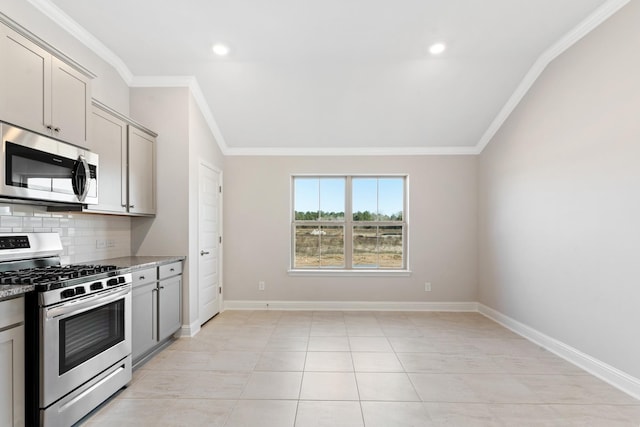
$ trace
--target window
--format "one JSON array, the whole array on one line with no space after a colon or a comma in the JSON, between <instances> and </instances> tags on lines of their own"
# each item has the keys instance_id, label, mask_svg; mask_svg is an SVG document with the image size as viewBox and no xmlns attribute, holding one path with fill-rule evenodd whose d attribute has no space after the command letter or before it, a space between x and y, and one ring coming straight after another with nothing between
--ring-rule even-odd
<instances>
[{"instance_id":1,"label":"window","mask_svg":"<svg viewBox=\"0 0 640 427\"><path fill-rule=\"evenodd\" d=\"M292 184L293 209L292 218L292 268L296 270L407 270L406 239L407 234L406 209L407 176L294 176Z\"/></svg>"}]
</instances>

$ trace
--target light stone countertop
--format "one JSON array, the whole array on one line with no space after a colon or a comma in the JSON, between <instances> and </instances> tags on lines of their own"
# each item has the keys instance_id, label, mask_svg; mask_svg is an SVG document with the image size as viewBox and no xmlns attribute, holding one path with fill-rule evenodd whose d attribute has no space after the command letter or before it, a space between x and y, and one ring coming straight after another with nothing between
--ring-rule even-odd
<instances>
[{"instance_id":1,"label":"light stone countertop","mask_svg":"<svg viewBox=\"0 0 640 427\"><path fill-rule=\"evenodd\" d=\"M112 258L100 260L90 261L89 264L108 265L115 265L122 269L127 269L131 271L135 271L156 266L168 264L174 262L183 261L187 258L184 256L129 256L127 257Z\"/></svg>"},{"instance_id":2,"label":"light stone countertop","mask_svg":"<svg viewBox=\"0 0 640 427\"><path fill-rule=\"evenodd\" d=\"M27 285L21 284L19 285L0 285L0 300L6 299L10 299L12 298L21 296L36 289L34 285Z\"/></svg>"},{"instance_id":3,"label":"light stone countertop","mask_svg":"<svg viewBox=\"0 0 640 427\"><path fill-rule=\"evenodd\" d=\"M115 265L123 269L131 272L143 269L185 260L186 256L130 256L128 257L123 257L92 261L85 264L111 265ZM0 300L18 297L36 289L34 285L0 285Z\"/></svg>"}]
</instances>

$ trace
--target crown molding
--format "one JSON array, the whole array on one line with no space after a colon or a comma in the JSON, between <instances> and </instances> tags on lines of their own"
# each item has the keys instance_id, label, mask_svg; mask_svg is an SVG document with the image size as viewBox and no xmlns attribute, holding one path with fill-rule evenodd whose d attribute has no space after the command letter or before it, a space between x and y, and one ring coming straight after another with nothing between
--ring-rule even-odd
<instances>
[{"instance_id":1,"label":"crown molding","mask_svg":"<svg viewBox=\"0 0 640 427\"><path fill-rule=\"evenodd\" d=\"M439 155L478 155L476 147L357 147L341 148L337 147L327 148L301 148L297 147L249 148L244 147L242 148L229 148L226 155L231 156L416 156Z\"/></svg>"},{"instance_id":2,"label":"crown molding","mask_svg":"<svg viewBox=\"0 0 640 427\"><path fill-rule=\"evenodd\" d=\"M65 13L49 0L26 0L33 6L50 19L73 36L115 69L128 86L134 76L124 62L114 53L88 31Z\"/></svg>"},{"instance_id":3,"label":"crown molding","mask_svg":"<svg viewBox=\"0 0 640 427\"><path fill-rule=\"evenodd\" d=\"M147 88L154 87L187 87L190 91L218 145L223 155L227 155L229 150L221 131L211 111L199 84L195 76L134 76L129 85L131 87Z\"/></svg>"},{"instance_id":4,"label":"crown molding","mask_svg":"<svg viewBox=\"0 0 640 427\"><path fill-rule=\"evenodd\" d=\"M559 40L541 54L522 80L516 89L499 112L476 145L476 150L479 155L492 139L521 101L548 65L552 61L601 24L628 3L631 0L609 0L566 34Z\"/></svg>"}]
</instances>

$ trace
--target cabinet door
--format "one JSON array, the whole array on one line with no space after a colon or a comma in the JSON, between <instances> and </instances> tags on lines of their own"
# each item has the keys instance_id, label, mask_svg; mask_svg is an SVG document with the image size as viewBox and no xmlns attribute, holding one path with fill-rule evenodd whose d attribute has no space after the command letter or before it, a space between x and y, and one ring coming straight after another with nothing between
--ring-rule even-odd
<instances>
[{"instance_id":1,"label":"cabinet door","mask_svg":"<svg viewBox=\"0 0 640 427\"><path fill-rule=\"evenodd\" d=\"M182 276L177 276L172 278L163 280L159 282L159 340L161 341L167 338L180 329L182 323L181 314L181 290Z\"/></svg>"},{"instance_id":2,"label":"cabinet door","mask_svg":"<svg viewBox=\"0 0 640 427\"><path fill-rule=\"evenodd\" d=\"M25 409L24 404L24 360L25 356L24 349L24 326L19 326L0 332L0 426L24 426L24 413Z\"/></svg>"},{"instance_id":3,"label":"cabinet door","mask_svg":"<svg viewBox=\"0 0 640 427\"><path fill-rule=\"evenodd\" d=\"M157 286L155 280L154 282L134 287L132 291L132 358L134 362L151 349L158 342L157 329L157 317L158 313L157 306Z\"/></svg>"},{"instance_id":4,"label":"cabinet door","mask_svg":"<svg viewBox=\"0 0 640 427\"><path fill-rule=\"evenodd\" d=\"M98 176L99 205L89 205L88 210L95 211L117 212L124 213L127 209L127 178L126 173L127 157L127 125L124 121L97 107L93 107L92 111L90 136L87 147L99 155Z\"/></svg>"},{"instance_id":5,"label":"cabinet door","mask_svg":"<svg viewBox=\"0 0 640 427\"><path fill-rule=\"evenodd\" d=\"M129 212L139 214L155 214L155 138L148 134L129 125L128 152L129 163L128 167L129 187Z\"/></svg>"},{"instance_id":6,"label":"cabinet door","mask_svg":"<svg viewBox=\"0 0 640 427\"><path fill-rule=\"evenodd\" d=\"M80 146L86 146L90 103L90 79L59 59L52 57L51 85L52 95L51 122L53 129L53 136Z\"/></svg>"},{"instance_id":7,"label":"cabinet door","mask_svg":"<svg viewBox=\"0 0 640 427\"><path fill-rule=\"evenodd\" d=\"M51 55L39 46L0 23L0 58L2 58L2 65L0 69L0 119L4 121L42 133L48 133L51 126Z\"/></svg>"}]
</instances>

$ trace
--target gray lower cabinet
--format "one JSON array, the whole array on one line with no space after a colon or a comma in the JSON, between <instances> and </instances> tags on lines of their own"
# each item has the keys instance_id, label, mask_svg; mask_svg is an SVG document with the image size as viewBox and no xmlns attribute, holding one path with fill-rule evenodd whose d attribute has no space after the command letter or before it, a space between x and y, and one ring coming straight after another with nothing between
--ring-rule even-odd
<instances>
[{"instance_id":1,"label":"gray lower cabinet","mask_svg":"<svg viewBox=\"0 0 640 427\"><path fill-rule=\"evenodd\" d=\"M158 343L157 326L157 286L155 282L139 285L132 290L132 357L133 361L137 361L154 347Z\"/></svg>"},{"instance_id":2,"label":"gray lower cabinet","mask_svg":"<svg viewBox=\"0 0 640 427\"><path fill-rule=\"evenodd\" d=\"M25 374L24 367L25 354L24 345L24 297L0 301L0 426L9 426L16 427L25 425L24 388L24 378Z\"/></svg>"},{"instance_id":3,"label":"gray lower cabinet","mask_svg":"<svg viewBox=\"0 0 640 427\"><path fill-rule=\"evenodd\" d=\"M159 341L162 341L175 333L182 326L181 311L181 298L182 276L180 275L175 277L159 281L159 290L158 294L159 302Z\"/></svg>"},{"instance_id":4,"label":"gray lower cabinet","mask_svg":"<svg viewBox=\"0 0 640 427\"><path fill-rule=\"evenodd\" d=\"M182 326L181 300L182 289L182 261L137 271L133 273L132 310L132 357L134 366L141 361L175 333Z\"/></svg>"}]
</instances>

